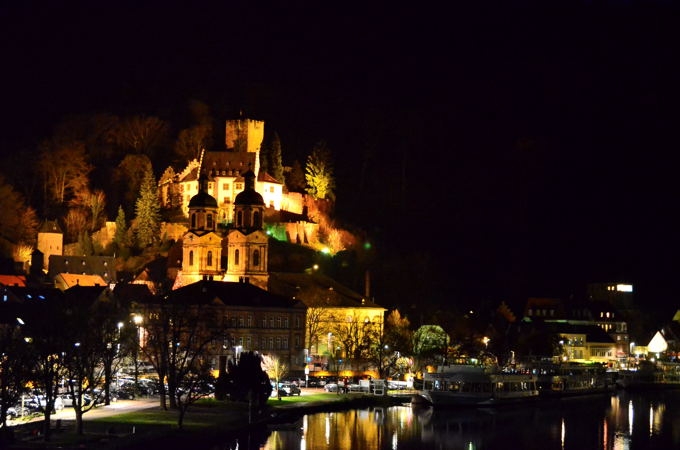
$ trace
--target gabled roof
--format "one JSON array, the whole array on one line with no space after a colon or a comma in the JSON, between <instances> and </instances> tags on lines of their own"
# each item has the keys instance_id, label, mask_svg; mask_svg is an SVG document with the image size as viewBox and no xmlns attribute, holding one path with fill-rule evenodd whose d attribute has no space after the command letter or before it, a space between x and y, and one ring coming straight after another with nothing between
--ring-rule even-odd
<instances>
[{"instance_id":1,"label":"gabled roof","mask_svg":"<svg viewBox=\"0 0 680 450\"><path fill-rule=\"evenodd\" d=\"M63 234L63 233L57 221L51 220L45 220L41 225L38 231L40 233L54 233Z\"/></svg>"},{"instance_id":2,"label":"gabled roof","mask_svg":"<svg viewBox=\"0 0 680 450\"><path fill-rule=\"evenodd\" d=\"M227 306L234 306L254 308L279 308L288 309L293 308L306 309L304 304L292 298L271 293L249 283L239 282L226 282L210 280L202 280L173 290L168 296L168 300L200 305L220 303Z\"/></svg>"},{"instance_id":3,"label":"gabled roof","mask_svg":"<svg viewBox=\"0 0 680 450\"><path fill-rule=\"evenodd\" d=\"M63 290L71 288L75 286L101 286L106 287L107 283L101 276L97 275L74 274L68 273L61 273L56 275L54 279L55 283L55 286Z\"/></svg>"},{"instance_id":4,"label":"gabled roof","mask_svg":"<svg viewBox=\"0 0 680 450\"><path fill-rule=\"evenodd\" d=\"M266 182L278 184L283 184L282 182L276 179L268 173L263 171L259 171L261 172L258 175L258 181L261 182Z\"/></svg>"},{"instance_id":5,"label":"gabled roof","mask_svg":"<svg viewBox=\"0 0 680 450\"><path fill-rule=\"evenodd\" d=\"M269 272L269 291L301 300L309 307L316 306L359 308L363 307L378 308L382 307L366 299L360 294L341 284L329 277L318 273L301 273Z\"/></svg>"},{"instance_id":6,"label":"gabled roof","mask_svg":"<svg viewBox=\"0 0 680 450\"><path fill-rule=\"evenodd\" d=\"M4 275L0 274L0 285L9 286L17 286L26 287L26 280L25 276L21 275Z\"/></svg>"}]
</instances>

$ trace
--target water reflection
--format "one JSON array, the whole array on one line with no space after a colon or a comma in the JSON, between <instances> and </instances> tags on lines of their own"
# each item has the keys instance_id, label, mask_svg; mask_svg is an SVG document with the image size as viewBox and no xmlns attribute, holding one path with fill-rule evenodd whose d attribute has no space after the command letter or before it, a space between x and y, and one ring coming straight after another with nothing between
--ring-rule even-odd
<instances>
[{"instance_id":1,"label":"water reflection","mask_svg":"<svg viewBox=\"0 0 680 450\"><path fill-rule=\"evenodd\" d=\"M316 449L388 450L432 449L501 450L513 449L612 450L660 450L680 448L680 391L639 394L617 393L617 395L553 401L522 407L433 410L432 408L413 408L409 405L386 408L370 408L341 412L318 413L304 416L294 423L266 428L258 432L231 436L217 444L204 448L219 449L311 450Z\"/></svg>"}]
</instances>

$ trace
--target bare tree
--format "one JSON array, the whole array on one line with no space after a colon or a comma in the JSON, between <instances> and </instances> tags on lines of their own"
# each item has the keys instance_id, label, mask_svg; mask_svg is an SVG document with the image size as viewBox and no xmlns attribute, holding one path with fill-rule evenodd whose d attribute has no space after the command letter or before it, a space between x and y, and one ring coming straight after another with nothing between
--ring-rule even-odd
<instances>
[{"instance_id":1,"label":"bare tree","mask_svg":"<svg viewBox=\"0 0 680 450\"><path fill-rule=\"evenodd\" d=\"M64 205L73 198L79 192L88 189L89 183L88 177L93 167L88 163L84 145L82 142L60 143L48 140L42 143L40 155L37 162L37 168L42 179L46 200L50 204L58 206Z\"/></svg>"},{"instance_id":2,"label":"bare tree","mask_svg":"<svg viewBox=\"0 0 680 450\"><path fill-rule=\"evenodd\" d=\"M153 159L155 150L165 142L169 128L168 124L164 121L156 117L151 116L149 117L138 115L123 119L111 133L112 138L118 145L135 153L140 154L144 154Z\"/></svg>"}]
</instances>

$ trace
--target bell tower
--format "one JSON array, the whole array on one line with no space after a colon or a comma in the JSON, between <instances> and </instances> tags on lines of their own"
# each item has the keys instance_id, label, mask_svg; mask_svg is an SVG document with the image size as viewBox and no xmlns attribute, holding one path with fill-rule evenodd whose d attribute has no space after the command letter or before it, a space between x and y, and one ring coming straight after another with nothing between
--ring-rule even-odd
<instances>
[{"instance_id":1,"label":"bell tower","mask_svg":"<svg viewBox=\"0 0 680 450\"><path fill-rule=\"evenodd\" d=\"M227 244L228 260L227 269L224 281L247 282L266 290L268 289L268 237L263 228L265 204L261 195L255 191L255 173L249 169L244 175L245 189L236 196L234 203L234 225L227 235Z\"/></svg>"}]
</instances>

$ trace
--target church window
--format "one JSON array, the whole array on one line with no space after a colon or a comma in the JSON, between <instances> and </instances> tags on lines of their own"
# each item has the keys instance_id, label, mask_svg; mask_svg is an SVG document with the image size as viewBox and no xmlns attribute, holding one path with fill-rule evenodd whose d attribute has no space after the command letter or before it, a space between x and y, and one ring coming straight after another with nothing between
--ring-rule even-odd
<instances>
[{"instance_id":1,"label":"church window","mask_svg":"<svg viewBox=\"0 0 680 450\"><path fill-rule=\"evenodd\" d=\"M207 214L207 227L208 229L212 229L213 227L213 215L211 214Z\"/></svg>"},{"instance_id":2,"label":"church window","mask_svg":"<svg viewBox=\"0 0 680 450\"><path fill-rule=\"evenodd\" d=\"M243 212L238 210L236 223L237 227L242 227L243 225Z\"/></svg>"},{"instance_id":3,"label":"church window","mask_svg":"<svg viewBox=\"0 0 680 450\"><path fill-rule=\"evenodd\" d=\"M260 265L260 254L259 250L254 250L253 253L253 265L256 267Z\"/></svg>"},{"instance_id":4,"label":"church window","mask_svg":"<svg viewBox=\"0 0 680 450\"><path fill-rule=\"evenodd\" d=\"M237 248L234 253L234 263L237 267L239 264L240 251Z\"/></svg>"},{"instance_id":5,"label":"church window","mask_svg":"<svg viewBox=\"0 0 680 450\"><path fill-rule=\"evenodd\" d=\"M196 228L196 215L194 212L191 216L191 228L194 229Z\"/></svg>"},{"instance_id":6,"label":"church window","mask_svg":"<svg viewBox=\"0 0 680 450\"><path fill-rule=\"evenodd\" d=\"M213 256L212 251L208 251L207 254L207 266L209 266L209 267L213 265Z\"/></svg>"},{"instance_id":7,"label":"church window","mask_svg":"<svg viewBox=\"0 0 680 450\"><path fill-rule=\"evenodd\" d=\"M194 262L194 255L193 251L190 251L189 254L189 266L193 266Z\"/></svg>"},{"instance_id":8,"label":"church window","mask_svg":"<svg viewBox=\"0 0 680 450\"><path fill-rule=\"evenodd\" d=\"M259 212L260 211L255 211L253 217L253 222L254 227L259 228L261 227L261 216Z\"/></svg>"}]
</instances>

